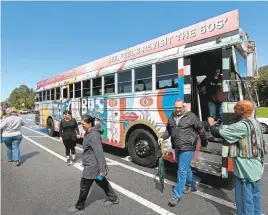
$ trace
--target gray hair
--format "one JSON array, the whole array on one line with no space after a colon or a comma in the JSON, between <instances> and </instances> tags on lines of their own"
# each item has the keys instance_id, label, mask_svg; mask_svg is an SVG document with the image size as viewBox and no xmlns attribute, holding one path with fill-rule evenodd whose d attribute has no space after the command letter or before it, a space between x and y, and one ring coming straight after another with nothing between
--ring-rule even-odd
<instances>
[{"instance_id":1,"label":"gray hair","mask_svg":"<svg viewBox=\"0 0 268 215\"><path fill-rule=\"evenodd\" d=\"M178 100L175 100L174 104L178 102L182 102L184 105L184 101L180 99L176 99Z\"/></svg>"}]
</instances>

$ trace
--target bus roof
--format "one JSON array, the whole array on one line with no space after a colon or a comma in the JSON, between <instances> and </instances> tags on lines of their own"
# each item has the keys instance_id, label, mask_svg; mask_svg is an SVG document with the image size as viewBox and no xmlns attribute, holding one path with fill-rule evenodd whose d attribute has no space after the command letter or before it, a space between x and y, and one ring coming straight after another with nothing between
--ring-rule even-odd
<instances>
[{"instance_id":1,"label":"bus roof","mask_svg":"<svg viewBox=\"0 0 268 215\"><path fill-rule=\"evenodd\" d=\"M176 47L194 42L215 36L234 31L239 29L239 10L234 10L229 12L190 26L173 32L154 39L124 50L105 57L101 58L65 72L44 80L37 83L37 88L39 88L81 75L86 73L95 71L97 77L102 68L108 67L117 64L121 65L128 61L161 51Z\"/></svg>"}]
</instances>

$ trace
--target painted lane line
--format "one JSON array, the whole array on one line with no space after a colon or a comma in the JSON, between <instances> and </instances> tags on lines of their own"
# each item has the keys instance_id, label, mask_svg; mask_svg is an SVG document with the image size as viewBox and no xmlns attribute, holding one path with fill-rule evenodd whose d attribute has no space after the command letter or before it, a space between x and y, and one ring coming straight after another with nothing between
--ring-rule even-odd
<instances>
[{"instance_id":1,"label":"painted lane line","mask_svg":"<svg viewBox=\"0 0 268 215\"><path fill-rule=\"evenodd\" d=\"M43 135L44 136L28 136L26 137L33 138L37 137L40 138L38 137L42 138L47 137Z\"/></svg>"},{"instance_id":2,"label":"painted lane line","mask_svg":"<svg viewBox=\"0 0 268 215\"><path fill-rule=\"evenodd\" d=\"M201 197L205 198L220 204L223 205L227 206L231 208L236 209L236 207L234 203L224 200L206 193L199 191L197 191L192 193ZM107 161L112 161L114 164L130 170L153 179L155 179L159 181L159 178L155 175L152 174L138 169L125 164L119 162L111 159L110 158L106 158ZM27 127L23 127L33 131L48 137L52 139L60 142L59 139L54 138L49 136L48 135L31 129ZM176 184L175 182L165 179L164 182L172 186L175 186ZM77 146L76 145L76 149L82 151L84 150ZM208 187L212 188L209 186L208 186ZM203 183L202 185L204 185Z\"/></svg>"},{"instance_id":3,"label":"painted lane line","mask_svg":"<svg viewBox=\"0 0 268 215\"><path fill-rule=\"evenodd\" d=\"M21 127L24 128L25 128L32 131L47 137L51 139L56 140L56 141L61 142L60 140L52 137L42 132L37 131L30 128L26 126Z\"/></svg>"},{"instance_id":4,"label":"painted lane line","mask_svg":"<svg viewBox=\"0 0 268 215\"><path fill-rule=\"evenodd\" d=\"M122 158L120 159L124 160L128 162L132 162L132 158L129 156L124 157L126 158Z\"/></svg>"},{"instance_id":5,"label":"painted lane line","mask_svg":"<svg viewBox=\"0 0 268 215\"><path fill-rule=\"evenodd\" d=\"M197 192L193 192L193 194L197 195L215 202L229 207L235 209L236 209L236 207L234 203L224 200L206 193L199 191L195 191ZM158 180L159 182L159 178L155 175L152 174L138 169L134 167L132 167L128 165L118 162L109 158L106 158L107 161L111 161L115 163L117 165L123 167L132 171L148 177L154 179ZM165 179L164 182L169 185L174 186L176 185L176 183L167 179ZM76 146L76 149L83 151L81 148Z\"/></svg>"},{"instance_id":6,"label":"painted lane line","mask_svg":"<svg viewBox=\"0 0 268 215\"><path fill-rule=\"evenodd\" d=\"M163 208L162 208L155 204L128 190L118 185L113 182L109 181L112 187L119 192L128 197L139 203L161 215L175 215L175 214ZM45 147L37 142L24 135L23 136L23 137L32 143L39 147L58 158L64 161L66 161L66 158ZM78 169L82 171L83 169L83 168L80 164L76 163L73 166Z\"/></svg>"}]
</instances>

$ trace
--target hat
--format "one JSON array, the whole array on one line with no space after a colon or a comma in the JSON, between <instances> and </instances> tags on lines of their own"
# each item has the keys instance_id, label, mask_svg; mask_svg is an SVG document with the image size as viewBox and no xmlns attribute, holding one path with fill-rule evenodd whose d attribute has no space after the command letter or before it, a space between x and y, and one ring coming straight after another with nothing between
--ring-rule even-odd
<instances>
[{"instance_id":1,"label":"hat","mask_svg":"<svg viewBox=\"0 0 268 215\"><path fill-rule=\"evenodd\" d=\"M8 108L6 111L7 114L16 113L18 113L18 110L14 107L10 107L12 108Z\"/></svg>"}]
</instances>

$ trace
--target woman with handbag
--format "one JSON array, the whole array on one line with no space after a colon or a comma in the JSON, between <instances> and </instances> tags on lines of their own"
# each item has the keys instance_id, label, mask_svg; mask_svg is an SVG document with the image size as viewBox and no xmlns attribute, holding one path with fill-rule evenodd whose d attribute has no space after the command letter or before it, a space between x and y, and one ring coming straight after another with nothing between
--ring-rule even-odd
<instances>
[{"instance_id":1,"label":"woman with handbag","mask_svg":"<svg viewBox=\"0 0 268 215\"><path fill-rule=\"evenodd\" d=\"M77 122L72 116L70 111L66 110L65 112L64 110L64 119L61 120L60 124L59 133L60 137L60 141L63 142L64 146L65 146L66 152L67 165L74 164L75 160L75 156L76 152L75 150L76 142L76 138L80 138L78 126ZM72 155L70 160L70 150Z\"/></svg>"},{"instance_id":2,"label":"woman with handbag","mask_svg":"<svg viewBox=\"0 0 268 215\"><path fill-rule=\"evenodd\" d=\"M69 208L68 212L71 214L84 210L85 206L86 199L90 189L93 183L94 182L103 189L108 198L105 204L108 205L118 204L119 202L118 198L116 194L110 184L107 180L105 176L107 175L108 171L108 166L107 166L103 151L101 135L103 132L99 125L95 125L95 119L90 116L84 116L82 119L82 124L83 128L86 132L83 141L83 150L82 163L84 168L82 174L80 185L80 193L79 198L76 204L70 208Z\"/></svg>"}]
</instances>

